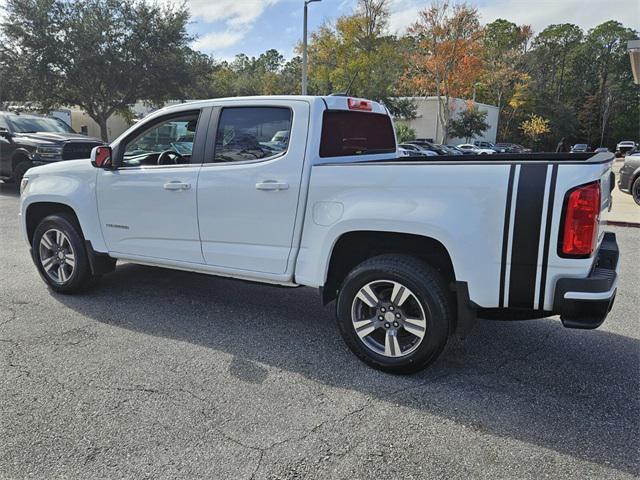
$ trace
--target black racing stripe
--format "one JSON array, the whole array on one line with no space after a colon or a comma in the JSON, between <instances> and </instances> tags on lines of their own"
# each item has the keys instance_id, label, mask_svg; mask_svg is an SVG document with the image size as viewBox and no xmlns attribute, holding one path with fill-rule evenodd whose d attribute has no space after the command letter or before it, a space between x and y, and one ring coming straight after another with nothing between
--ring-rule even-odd
<instances>
[{"instance_id":1,"label":"black racing stripe","mask_svg":"<svg viewBox=\"0 0 640 480\"><path fill-rule=\"evenodd\" d=\"M544 309L545 290L548 264L548 258L550 246L552 221L553 219L553 208L555 196L556 182L557 179L558 165L554 165L552 169L547 207L546 225L545 232L545 238L543 252L540 284L539 301L538 305L540 310Z\"/></svg>"},{"instance_id":2,"label":"black racing stripe","mask_svg":"<svg viewBox=\"0 0 640 480\"><path fill-rule=\"evenodd\" d=\"M509 297L508 306L514 308L533 309L538 256L544 194L547 169L546 165L522 165L520 170L516 200L511 253L511 266L509 286Z\"/></svg>"},{"instance_id":3,"label":"black racing stripe","mask_svg":"<svg viewBox=\"0 0 640 480\"><path fill-rule=\"evenodd\" d=\"M505 216L504 220L502 249L501 266L500 276L499 297L499 307L504 309L504 296L505 284L506 268L510 222L513 187L516 165L511 165L509 172L508 185L506 199Z\"/></svg>"}]
</instances>

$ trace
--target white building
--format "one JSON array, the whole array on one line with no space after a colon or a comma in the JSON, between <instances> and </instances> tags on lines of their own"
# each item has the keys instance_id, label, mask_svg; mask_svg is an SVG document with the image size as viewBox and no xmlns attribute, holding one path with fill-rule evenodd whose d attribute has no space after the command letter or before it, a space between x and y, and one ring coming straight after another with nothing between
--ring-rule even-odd
<instances>
[{"instance_id":1,"label":"white building","mask_svg":"<svg viewBox=\"0 0 640 480\"><path fill-rule=\"evenodd\" d=\"M396 119L396 122L405 124L415 130L416 134L416 138L423 138L432 139L436 143L443 143L443 134L442 127L438 119L438 97L432 96L428 97L410 97L417 107L416 114L416 118L410 120ZM476 102L475 104L479 110L487 112L486 122L489 124L489 129L485 131L483 135L476 137L472 140L483 140L495 143L497 135L498 115L498 107ZM467 108L467 101L459 98L450 98L451 118L455 118L459 113ZM452 138L448 138L445 143L457 145L461 143L465 143L466 139Z\"/></svg>"}]
</instances>

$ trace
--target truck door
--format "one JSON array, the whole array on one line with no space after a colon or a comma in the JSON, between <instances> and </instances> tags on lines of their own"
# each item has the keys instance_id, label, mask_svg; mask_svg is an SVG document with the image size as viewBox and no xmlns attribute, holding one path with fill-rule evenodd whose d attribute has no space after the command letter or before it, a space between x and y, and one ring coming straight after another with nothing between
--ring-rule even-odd
<instances>
[{"instance_id":1,"label":"truck door","mask_svg":"<svg viewBox=\"0 0 640 480\"><path fill-rule=\"evenodd\" d=\"M208 138L208 145L198 183L197 201L202 250L205 261L208 265L247 271L280 274L285 272L292 244L298 205L309 118L309 104L301 101L266 102L245 101L222 107L213 113Z\"/></svg>"},{"instance_id":2,"label":"truck door","mask_svg":"<svg viewBox=\"0 0 640 480\"><path fill-rule=\"evenodd\" d=\"M121 142L114 150L114 155L122 157L122 166L116 170L100 170L97 179L97 197L100 221L104 237L110 252L122 257L141 257L204 264L201 251L197 219L196 188L198 173L201 166L210 109L172 113L144 124Z\"/></svg>"}]
</instances>

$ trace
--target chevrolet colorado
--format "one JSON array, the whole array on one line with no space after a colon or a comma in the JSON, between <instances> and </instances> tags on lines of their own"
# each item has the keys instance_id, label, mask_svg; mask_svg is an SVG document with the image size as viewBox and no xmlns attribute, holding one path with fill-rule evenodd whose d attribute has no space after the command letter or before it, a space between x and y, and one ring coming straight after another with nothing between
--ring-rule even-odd
<instances>
[{"instance_id":1,"label":"chevrolet colorado","mask_svg":"<svg viewBox=\"0 0 640 480\"><path fill-rule=\"evenodd\" d=\"M247 97L194 102L159 110L132 127L109 146L94 147L91 158L30 168L21 184L21 225L37 269L52 290L69 294L89 285L93 279L114 269L118 260L295 287L301 285L319 288L324 304L335 300L339 329L350 350L370 365L389 372L406 373L424 368L438 356L453 331L466 329L475 317L515 319L540 318L558 314L566 327L596 328L603 322L613 303L617 284L618 248L614 234L604 232L600 223L610 204L612 154L504 154L397 158L395 133L388 110L381 104L352 97Z\"/></svg>"}]
</instances>

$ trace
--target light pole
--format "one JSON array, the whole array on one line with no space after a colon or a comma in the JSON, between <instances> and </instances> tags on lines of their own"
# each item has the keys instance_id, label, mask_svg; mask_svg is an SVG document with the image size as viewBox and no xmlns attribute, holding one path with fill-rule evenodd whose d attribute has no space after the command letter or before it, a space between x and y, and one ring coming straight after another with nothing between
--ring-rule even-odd
<instances>
[{"instance_id":1,"label":"light pole","mask_svg":"<svg viewBox=\"0 0 640 480\"><path fill-rule=\"evenodd\" d=\"M481 82L477 82L473 84L473 91L472 102L475 103L476 99L476 88L478 85L482 85L482 83Z\"/></svg>"},{"instance_id":2,"label":"light pole","mask_svg":"<svg viewBox=\"0 0 640 480\"><path fill-rule=\"evenodd\" d=\"M304 3L303 44L303 56L302 79L302 95L307 95L307 30L308 8L308 4L314 2L318 2L322 0L305 0Z\"/></svg>"}]
</instances>

